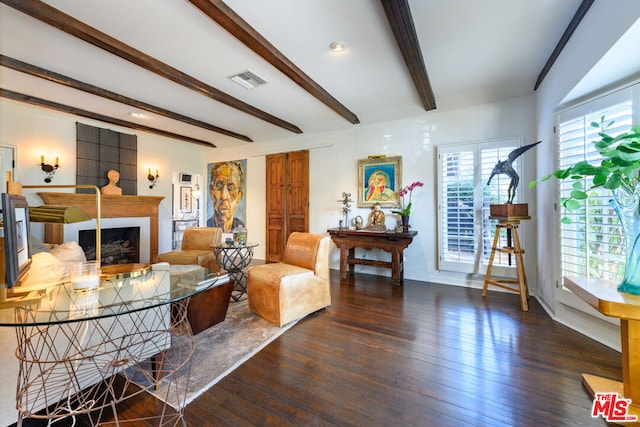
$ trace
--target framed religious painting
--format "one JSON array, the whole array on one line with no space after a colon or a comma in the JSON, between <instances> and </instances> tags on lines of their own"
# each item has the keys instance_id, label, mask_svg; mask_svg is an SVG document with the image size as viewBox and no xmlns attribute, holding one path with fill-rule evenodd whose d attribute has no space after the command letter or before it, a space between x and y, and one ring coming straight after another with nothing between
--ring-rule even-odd
<instances>
[{"instance_id":1,"label":"framed religious painting","mask_svg":"<svg viewBox=\"0 0 640 427\"><path fill-rule=\"evenodd\" d=\"M361 208L369 207L373 207L375 203L379 203L382 208L396 208L400 207L400 199L397 193L401 187L401 177L402 173L401 156L395 156L391 157L370 157L365 159L358 160L358 195L357 206Z\"/></svg>"}]
</instances>

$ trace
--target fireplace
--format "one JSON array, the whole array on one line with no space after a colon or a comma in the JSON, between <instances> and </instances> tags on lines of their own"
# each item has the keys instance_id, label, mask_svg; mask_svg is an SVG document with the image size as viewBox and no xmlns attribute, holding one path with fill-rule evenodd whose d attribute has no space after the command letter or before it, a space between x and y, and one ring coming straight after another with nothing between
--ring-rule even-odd
<instances>
[{"instance_id":1,"label":"fireplace","mask_svg":"<svg viewBox=\"0 0 640 427\"><path fill-rule=\"evenodd\" d=\"M104 218L101 222L101 236L103 243L101 249L102 261L103 265L112 265L113 262L106 263L107 251L112 252L112 250L105 248L104 244L114 238L106 235L112 230L128 229L132 228L137 230L138 235L135 239L137 249L136 252L138 258L135 262L146 264L150 263L150 230L148 218L138 217L131 217L129 218ZM95 220L69 224L64 224L64 229L65 241L74 240L83 248L88 259L95 259ZM124 235L120 237L116 236L114 240L130 241L135 240L129 236ZM85 234L90 243L85 245L82 241L81 234ZM126 261L115 261L123 263Z\"/></svg>"},{"instance_id":2,"label":"fireplace","mask_svg":"<svg viewBox=\"0 0 640 427\"><path fill-rule=\"evenodd\" d=\"M140 262L140 227L120 227L116 228L101 229L101 237L102 241L101 248L101 265L111 265L131 263L136 263ZM96 239L95 230L79 230L78 235L78 242L85 253L87 260L95 260L96 256Z\"/></svg>"},{"instance_id":3,"label":"fireplace","mask_svg":"<svg viewBox=\"0 0 640 427\"><path fill-rule=\"evenodd\" d=\"M158 236L159 226L158 217L159 205L163 197L149 196L109 195L101 195L101 229L128 226L141 226L140 245L140 263L150 263L157 262L158 250ZM65 206L75 206L87 212L94 219L96 215L96 196L89 194L41 192L38 194L46 205ZM82 229L93 228L95 231L95 219L92 226L85 226L92 221L72 224L45 224L45 242L54 243L60 243L72 240L78 241L77 228L71 228L76 224L83 224ZM138 220L138 224L129 224L133 220Z\"/></svg>"}]
</instances>

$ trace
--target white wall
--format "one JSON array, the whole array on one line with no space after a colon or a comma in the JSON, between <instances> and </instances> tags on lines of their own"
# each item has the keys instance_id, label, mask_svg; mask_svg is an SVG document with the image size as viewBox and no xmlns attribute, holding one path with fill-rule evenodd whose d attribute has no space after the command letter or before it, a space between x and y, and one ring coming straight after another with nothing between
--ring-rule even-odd
<instances>
[{"instance_id":1,"label":"white wall","mask_svg":"<svg viewBox=\"0 0 640 427\"><path fill-rule=\"evenodd\" d=\"M618 0L611 2L595 2L588 12L538 90L536 96L536 128L537 138L546 142L539 145L538 152L537 176L543 176L553 170L554 149L553 114L563 100L618 40L640 17L640 2L633 0ZM559 302L560 289L556 284L560 279L556 270L557 251L554 242L556 241L555 216L552 203L540 202L536 212L537 241L542 242L538 247L538 298L557 319L573 328L610 346L619 349L619 334L617 326L584 314ZM555 200L555 183L549 182L536 187L537 199L541 201ZM601 86L605 87L614 82L604 79ZM626 55L635 56L637 51L628 51ZM587 313L596 312L584 306Z\"/></svg>"},{"instance_id":2,"label":"white wall","mask_svg":"<svg viewBox=\"0 0 640 427\"><path fill-rule=\"evenodd\" d=\"M310 232L324 233L330 227L337 227L342 214L341 196L343 192L351 193L353 201L357 199L357 182L358 160L373 155L402 156L402 185L418 180L425 182L424 187L414 191L411 224L418 234L411 246L404 252L405 278L426 281L481 287L484 277L472 277L458 273L437 271L436 221L437 217L436 194L436 149L437 145L523 136L526 143L534 142L534 98L530 96L493 104L483 105L452 111L426 113L418 117L371 125L355 125L350 130L313 135L307 135L256 145L248 144L232 149L216 149L207 161L247 159L248 239L260 243L255 253L257 258L264 258L265 228L265 154L310 148ZM524 225L525 233L523 238L525 247L535 254L535 240L532 226ZM535 169L528 161L521 179L523 192L529 191L525 183L534 178ZM390 269L362 266L357 266L356 271L390 276ZM533 256L525 261L532 273L527 279L535 291L535 260ZM387 228L393 228L398 218L385 208ZM361 215L366 220L369 209L359 209L353 202L351 216ZM389 259L389 254L372 251L365 254L370 258ZM338 253L335 249L332 255L332 268L338 269ZM524 192L527 201L535 208L535 200Z\"/></svg>"},{"instance_id":3,"label":"white wall","mask_svg":"<svg viewBox=\"0 0 640 427\"><path fill-rule=\"evenodd\" d=\"M171 251L172 215L172 172L189 171L200 168L200 164L195 164L194 159L202 159L205 152L214 150L194 144L174 140L143 132L139 132L128 129L45 109L34 107L18 102L0 98L0 145L16 146L16 166L15 179L26 185L44 185L44 174L40 169L40 156L44 154L46 163L58 156L60 165L51 184L56 185L68 185L75 184L76 164L76 121L129 134L136 134L138 143L138 195L165 196L159 207L159 253ZM155 188L150 189L147 177L149 167L154 171L158 169L160 177ZM30 204L41 204L40 199L34 195L29 195ZM29 191L47 191L45 190L25 190L25 194ZM35 224L35 233L39 232Z\"/></svg>"}]
</instances>

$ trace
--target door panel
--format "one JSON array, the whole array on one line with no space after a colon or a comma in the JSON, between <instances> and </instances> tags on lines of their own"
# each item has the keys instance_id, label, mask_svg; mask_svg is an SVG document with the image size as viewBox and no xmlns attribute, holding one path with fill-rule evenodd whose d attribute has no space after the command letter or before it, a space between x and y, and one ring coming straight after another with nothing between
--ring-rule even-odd
<instances>
[{"instance_id":1,"label":"door panel","mask_svg":"<svg viewBox=\"0 0 640 427\"><path fill-rule=\"evenodd\" d=\"M299 152L288 153L287 170L288 182L286 208L287 227L285 235L287 238L289 234L295 231L308 232L309 179L308 162L308 151L301 151Z\"/></svg>"},{"instance_id":2,"label":"door panel","mask_svg":"<svg viewBox=\"0 0 640 427\"><path fill-rule=\"evenodd\" d=\"M285 179L286 154L277 154L267 156L266 161L266 214L267 223L266 244L266 261L271 262L277 262L282 260L284 252L285 206L286 199L284 195L286 186Z\"/></svg>"},{"instance_id":3,"label":"door panel","mask_svg":"<svg viewBox=\"0 0 640 427\"><path fill-rule=\"evenodd\" d=\"M296 152L276 154L267 156L266 161L266 214L267 222L266 245L266 260L270 262L282 261L287 238L292 231L308 232L309 179L308 151Z\"/></svg>"}]
</instances>

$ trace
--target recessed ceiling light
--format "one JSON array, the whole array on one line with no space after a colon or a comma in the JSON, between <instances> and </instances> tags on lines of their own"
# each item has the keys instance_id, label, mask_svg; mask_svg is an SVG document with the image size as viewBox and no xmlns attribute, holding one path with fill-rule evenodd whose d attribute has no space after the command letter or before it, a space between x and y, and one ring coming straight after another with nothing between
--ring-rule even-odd
<instances>
[{"instance_id":1,"label":"recessed ceiling light","mask_svg":"<svg viewBox=\"0 0 640 427\"><path fill-rule=\"evenodd\" d=\"M136 112L130 112L129 115L135 118L143 118L146 116L142 113Z\"/></svg>"},{"instance_id":2,"label":"recessed ceiling light","mask_svg":"<svg viewBox=\"0 0 640 427\"><path fill-rule=\"evenodd\" d=\"M335 52L339 52L344 50L346 47L344 43L339 41L335 41L330 44L330 49Z\"/></svg>"}]
</instances>

